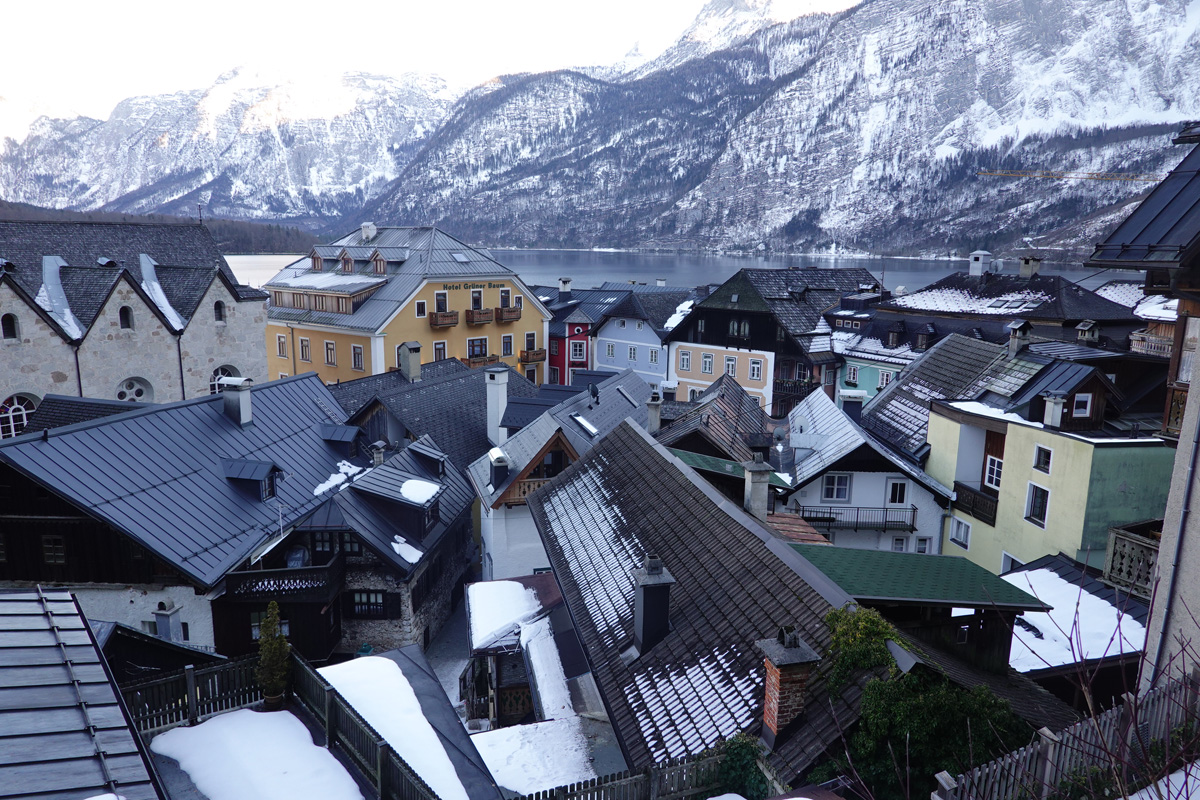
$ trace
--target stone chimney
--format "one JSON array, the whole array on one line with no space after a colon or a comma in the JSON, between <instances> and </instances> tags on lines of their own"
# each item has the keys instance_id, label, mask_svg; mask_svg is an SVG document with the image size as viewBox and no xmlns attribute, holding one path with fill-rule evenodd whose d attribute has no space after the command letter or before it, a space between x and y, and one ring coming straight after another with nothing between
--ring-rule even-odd
<instances>
[{"instance_id":1,"label":"stone chimney","mask_svg":"<svg viewBox=\"0 0 1200 800\"><path fill-rule=\"evenodd\" d=\"M643 567L632 569L636 587L634 612L633 643L639 656L649 651L669 633L669 606L671 586L676 582L657 555L651 554L644 557Z\"/></svg>"},{"instance_id":2,"label":"stone chimney","mask_svg":"<svg viewBox=\"0 0 1200 800\"><path fill-rule=\"evenodd\" d=\"M403 376L411 382L419 382L421 378L421 357L420 353L421 347L420 342L410 341L400 344L398 351L399 368Z\"/></svg>"},{"instance_id":3,"label":"stone chimney","mask_svg":"<svg viewBox=\"0 0 1200 800\"><path fill-rule=\"evenodd\" d=\"M509 376L508 367L490 367L485 370L487 413L487 434L490 442L494 445L503 445L507 439L507 431L501 424L507 405L507 385Z\"/></svg>"},{"instance_id":4,"label":"stone chimney","mask_svg":"<svg viewBox=\"0 0 1200 800\"><path fill-rule=\"evenodd\" d=\"M1032 255L1022 255L1019 260L1020 264L1019 271L1020 278L1029 278L1039 274L1041 261L1039 257Z\"/></svg>"},{"instance_id":5,"label":"stone chimney","mask_svg":"<svg viewBox=\"0 0 1200 800\"><path fill-rule=\"evenodd\" d=\"M561 301L570 297L571 293L572 278L568 277L559 277L559 300Z\"/></svg>"},{"instance_id":6,"label":"stone chimney","mask_svg":"<svg viewBox=\"0 0 1200 800\"><path fill-rule=\"evenodd\" d=\"M369 446L369 450L372 461L372 466L376 467L381 466L385 460L385 453L387 446L387 441L380 440L373 443Z\"/></svg>"},{"instance_id":7,"label":"stone chimney","mask_svg":"<svg viewBox=\"0 0 1200 800\"><path fill-rule=\"evenodd\" d=\"M365 243L374 239L378 232L376 225L372 222L366 222L361 225L361 234L362 242Z\"/></svg>"},{"instance_id":8,"label":"stone chimney","mask_svg":"<svg viewBox=\"0 0 1200 800\"><path fill-rule=\"evenodd\" d=\"M991 264L992 254L988 251L980 250L971 253L969 257L969 274L973 276L980 276L987 272Z\"/></svg>"},{"instance_id":9,"label":"stone chimney","mask_svg":"<svg viewBox=\"0 0 1200 800\"><path fill-rule=\"evenodd\" d=\"M1008 347L1008 359L1015 358L1022 349L1029 345L1031 325L1027 321L1021 320L1014 320L1006 326L1010 333Z\"/></svg>"},{"instance_id":10,"label":"stone chimney","mask_svg":"<svg viewBox=\"0 0 1200 800\"><path fill-rule=\"evenodd\" d=\"M755 453L753 460L747 461L742 464L745 472L744 509L753 516L761 521L766 521L768 512L768 496L770 475L773 471L772 467L765 462L762 453Z\"/></svg>"},{"instance_id":11,"label":"stone chimney","mask_svg":"<svg viewBox=\"0 0 1200 800\"><path fill-rule=\"evenodd\" d=\"M647 432L654 436L661 429L661 419L662 399L659 392L655 391L647 402Z\"/></svg>"},{"instance_id":12,"label":"stone chimney","mask_svg":"<svg viewBox=\"0 0 1200 800\"><path fill-rule=\"evenodd\" d=\"M779 628L778 635L774 638L755 641L755 647L765 655L765 694L763 718L762 739L769 749L773 750L779 733L804 712L808 693L808 679L820 658L818 654L802 641L792 625Z\"/></svg>"},{"instance_id":13,"label":"stone chimney","mask_svg":"<svg viewBox=\"0 0 1200 800\"><path fill-rule=\"evenodd\" d=\"M509 471L509 461L507 456L501 448L497 447L493 447L488 451L489 465L489 476L490 482L494 490L500 487L506 479Z\"/></svg>"},{"instance_id":14,"label":"stone chimney","mask_svg":"<svg viewBox=\"0 0 1200 800\"><path fill-rule=\"evenodd\" d=\"M1045 402L1043 423L1046 428L1051 429L1060 429L1062 421L1065 402L1066 398L1064 393L1060 392L1048 392L1043 395Z\"/></svg>"},{"instance_id":15,"label":"stone chimney","mask_svg":"<svg viewBox=\"0 0 1200 800\"><path fill-rule=\"evenodd\" d=\"M1077 343L1086 346L1097 346L1099 342L1100 327L1096 321L1090 320L1084 320L1076 326L1077 336Z\"/></svg>"},{"instance_id":16,"label":"stone chimney","mask_svg":"<svg viewBox=\"0 0 1200 800\"><path fill-rule=\"evenodd\" d=\"M220 381L225 387L222 393L225 414L242 428L246 427L252 423L252 407L251 400L253 381L248 378L227 378Z\"/></svg>"},{"instance_id":17,"label":"stone chimney","mask_svg":"<svg viewBox=\"0 0 1200 800\"><path fill-rule=\"evenodd\" d=\"M658 287L665 287L667 284L666 279L662 278L656 278L655 285Z\"/></svg>"},{"instance_id":18,"label":"stone chimney","mask_svg":"<svg viewBox=\"0 0 1200 800\"><path fill-rule=\"evenodd\" d=\"M155 626L156 636L167 641L183 642L182 627L182 622L180 618L180 607L176 606L170 599L166 601L158 603L158 608L153 611Z\"/></svg>"}]
</instances>

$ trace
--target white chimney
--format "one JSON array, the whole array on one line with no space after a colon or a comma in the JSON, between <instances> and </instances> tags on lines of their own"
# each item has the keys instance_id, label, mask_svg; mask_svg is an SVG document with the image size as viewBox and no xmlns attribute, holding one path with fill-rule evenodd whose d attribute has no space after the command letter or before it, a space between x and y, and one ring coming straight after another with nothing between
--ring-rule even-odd
<instances>
[{"instance_id":1,"label":"white chimney","mask_svg":"<svg viewBox=\"0 0 1200 800\"><path fill-rule=\"evenodd\" d=\"M1065 395L1060 392L1049 392L1043 395L1045 399L1044 417L1043 421L1045 428L1056 429L1060 429L1062 421L1064 405L1065 405Z\"/></svg>"},{"instance_id":2,"label":"white chimney","mask_svg":"<svg viewBox=\"0 0 1200 800\"><path fill-rule=\"evenodd\" d=\"M225 414L242 428L252 424L251 390L254 382L248 378L225 378L220 380L224 388L222 394Z\"/></svg>"},{"instance_id":3,"label":"white chimney","mask_svg":"<svg viewBox=\"0 0 1200 800\"><path fill-rule=\"evenodd\" d=\"M667 284L666 279L662 278L657 278L655 285L658 287L665 287Z\"/></svg>"},{"instance_id":4,"label":"white chimney","mask_svg":"<svg viewBox=\"0 0 1200 800\"><path fill-rule=\"evenodd\" d=\"M377 226L372 222L364 222L361 227L361 238L363 243L371 241L377 234Z\"/></svg>"},{"instance_id":5,"label":"white chimney","mask_svg":"<svg viewBox=\"0 0 1200 800\"><path fill-rule=\"evenodd\" d=\"M669 607L671 586L676 582L657 555L650 554L644 557L643 566L632 570L635 586L633 644L639 655L647 653L669 633Z\"/></svg>"},{"instance_id":6,"label":"white chimney","mask_svg":"<svg viewBox=\"0 0 1200 800\"><path fill-rule=\"evenodd\" d=\"M572 278L568 277L561 277L559 280L559 291L560 295L571 295L571 290Z\"/></svg>"},{"instance_id":7,"label":"white chimney","mask_svg":"<svg viewBox=\"0 0 1200 800\"><path fill-rule=\"evenodd\" d=\"M662 398L658 391L652 393L650 398L647 402L647 432L654 436L661 428L661 420Z\"/></svg>"},{"instance_id":8,"label":"white chimney","mask_svg":"<svg viewBox=\"0 0 1200 800\"><path fill-rule=\"evenodd\" d=\"M489 440L492 444L498 446L504 444L507 438L507 430L500 425L507 406L507 388L509 372L507 367L490 367L485 370L487 413L487 432Z\"/></svg>"},{"instance_id":9,"label":"white chimney","mask_svg":"<svg viewBox=\"0 0 1200 800\"><path fill-rule=\"evenodd\" d=\"M766 521L768 513L768 496L770 475L773 471L772 467L764 461L761 453L755 453L754 459L742 463L745 473L744 498L744 509L753 516L761 521Z\"/></svg>"},{"instance_id":10,"label":"white chimney","mask_svg":"<svg viewBox=\"0 0 1200 800\"><path fill-rule=\"evenodd\" d=\"M401 374L411 382L417 382L421 380L421 357L420 353L421 347L420 342L410 341L401 344L399 348L399 367Z\"/></svg>"},{"instance_id":11,"label":"white chimney","mask_svg":"<svg viewBox=\"0 0 1200 800\"><path fill-rule=\"evenodd\" d=\"M1040 270L1041 259L1038 256L1026 255L1020 257L1020 262L1019 275L1023 278L1028 278L1039 274Z\"/></svg>"},{"instance_id":12,"label":"white chimney","mask_svg":"<svg viewBox=\"0 0 1200 800\"><path fill-rule=\"evenodd\" d=\"M971 253L969 257L969 274L973 276L979 276L988 270L992 259L992 255L989 251L979 250Z\"/></svg>"},{"instance_id":13,"label":"white chimney","mask_svg":"<svg viewBox=\"0 0 1200 800\"><path fill-rule=\"evenodd\" d=\"M1023 320L1014 320L1006 326L1010 332L1010 336L1008 346L1008 358L1013 359L1025 347L1029 345L1030 339L1030 331L1031 327L1029 323Z\"/></svg>"},{"instance_id":14,"label":"white chimney","mask_svg":"<svg viewBox=\"0 0 1200 800\"><path fill-rule=\"evenodd\" d=\"M494 491L498 489L506 479L509 471L509 461L507 456L501 448L497 447L493 447L488 451L489 465L489 479Z\"/></svg>"}]
</instances>

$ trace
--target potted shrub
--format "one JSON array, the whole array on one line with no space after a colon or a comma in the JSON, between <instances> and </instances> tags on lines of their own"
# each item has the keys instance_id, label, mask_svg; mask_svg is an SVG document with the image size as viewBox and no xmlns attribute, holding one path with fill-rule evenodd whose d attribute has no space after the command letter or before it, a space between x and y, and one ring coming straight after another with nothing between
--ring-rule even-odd
<instances>
[{"instance_id":1,"label":"potted shrub","mask_svg":"<svg viewBox=\"0 0 1200 800\"><path fill-rule=\"evenodd\" d=\"M283 705L283 696L288 678L290 646L280 628L279 609L276 601L270 601L267 613L260 625L259 640L259 658L255 670L255 677L263 693L265 709L271 711L280 709Z\"/></svg>"}]
</instances>

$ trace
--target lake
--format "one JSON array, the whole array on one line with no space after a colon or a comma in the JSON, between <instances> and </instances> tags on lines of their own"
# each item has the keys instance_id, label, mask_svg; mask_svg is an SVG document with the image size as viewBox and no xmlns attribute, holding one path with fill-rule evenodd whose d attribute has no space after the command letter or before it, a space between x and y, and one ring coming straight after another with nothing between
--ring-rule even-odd
<instances>
[{"instance_id":1,"label":"lake","mask_svg":"<svg viewBox=\"0 0 1200 800\"><path fill-rule=\"evenodd\" d=\"M887 257L869 258L848 258L831 256L744 257L724 255L683 254L654 254L630 252L555 250L512 250L492 249L493 256L519 274L527 284L556 285L559 277L574 278L574 288L588 288L607 281L636 281L650 283L661 277L671 286L691 287L707 283L720 284L738 270L747 267L826 266L861 266L871 271L891 290L902 286L911 291L922 287L953 271L966 269L966 260L924 260ZM298 255L229 255L227 260L240 281L256 287L261 286L285 266L302 257ZM1094 288L1114 278L1136 279L1141 275L1134 272L1085 270L1077 264L1047 264L1042 265L1042 274L1059 274L1088 288ZM1004 273L1013 273L1017 268L1016 259L1005 261Z\"/></svg>"}]
</instances>

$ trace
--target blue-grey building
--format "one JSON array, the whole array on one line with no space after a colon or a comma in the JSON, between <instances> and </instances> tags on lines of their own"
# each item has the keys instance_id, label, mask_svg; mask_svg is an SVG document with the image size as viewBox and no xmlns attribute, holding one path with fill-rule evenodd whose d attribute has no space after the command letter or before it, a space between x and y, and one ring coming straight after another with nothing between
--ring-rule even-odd
<instances>
[{"instance_id":1,"label":"blue-grey building","mask_svg":"<svg viewBox=\"0 0 1200 800\"><path fill-rule=\"evenodd\" d=\"M667 378L668 348L663 339L669 331L684 318L694 303L693 293L689 290L666 287L637 287L620 302L610 308L596 328L594 348L594 366L598 369L633 370L655 390L661 390ZM654 291L638 291L638 289L654 289Z\"/></svg>"}]
</instances>

